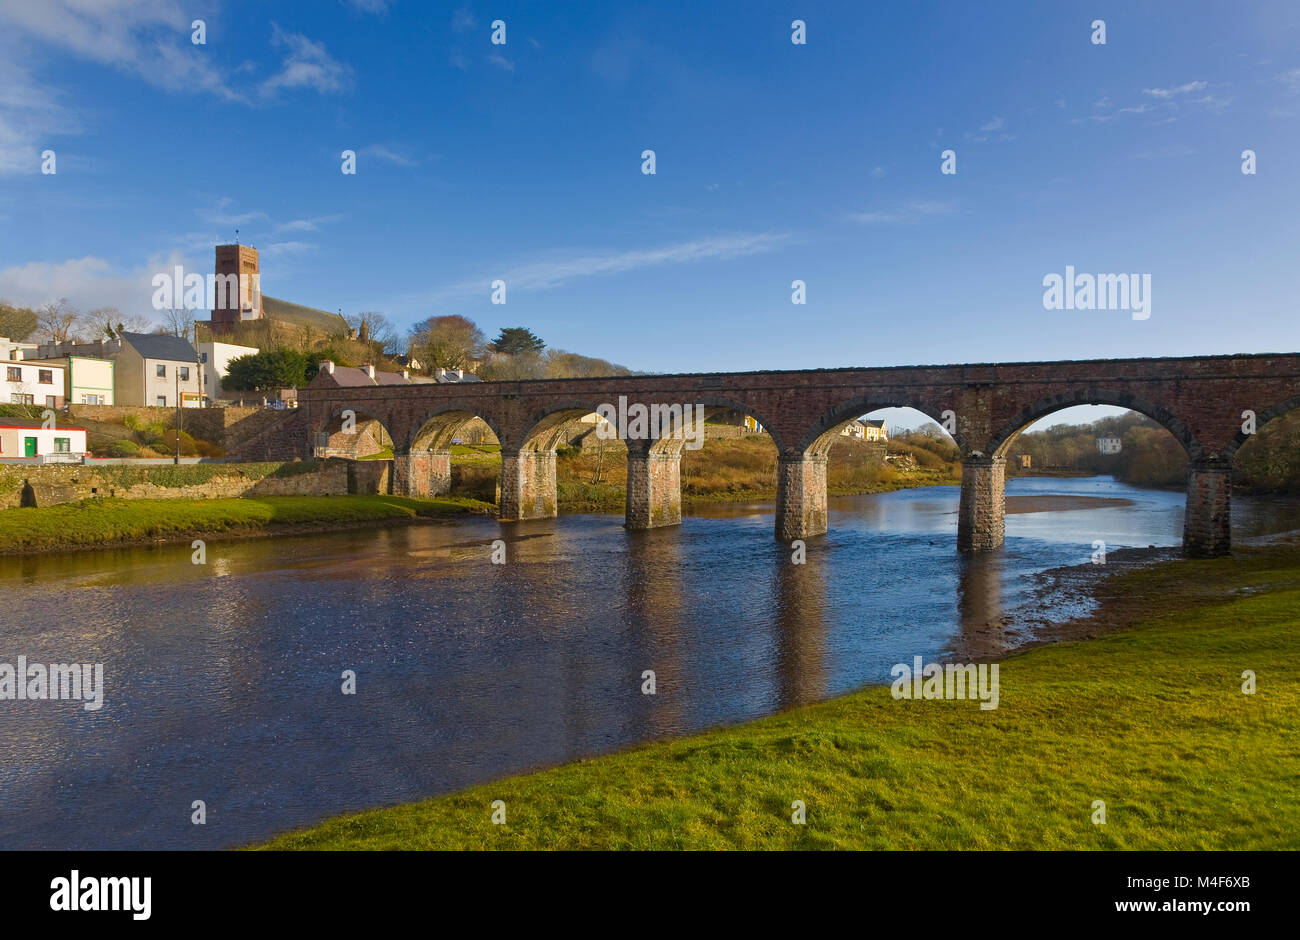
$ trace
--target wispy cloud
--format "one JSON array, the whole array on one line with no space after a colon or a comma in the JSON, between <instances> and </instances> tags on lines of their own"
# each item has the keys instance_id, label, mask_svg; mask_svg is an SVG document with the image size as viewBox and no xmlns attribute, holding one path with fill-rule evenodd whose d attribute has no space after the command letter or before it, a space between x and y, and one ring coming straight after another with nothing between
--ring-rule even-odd
<instances>
[{"instance_id":1,"label":"wispy cloud","mask_svg":"<svg viewBox=\"0 0 1300 940\"><path fill-rule=\"evenodd\" d=\"M502 55L498 53L491 53L486 58L488 62L506 71L513 72L514 68L513 62L507 59Z\"/></svg>"},{"instance_id":2,"label":"wispy cloud","mask_svg":"<svg viewBox=\"0 0 1300 940\"><path fill-rule=\"evenodd\" d=\"M391 4L392 0L343 0L344 4L360 12L378 15L383 15L387 13L388 9Z\"/></svg>"},{"instance_id":3,"label":"wispy cloud","mask_svg":"<svg viewBox=\"0 0 1300 940\"><path fill-rule=\"evenodd\" d=\"M954 202L914 200L892 210L852 213L848 217L851 221L867 224L916 223L931 217L954 214L958 210Z\"/></svg>"},{"instance_id":4,"label":"wispy cloud","mask_svg":"<svg viewBox=\"0 0 1300 940\"><path fill-rule=\"evenodd\" d=\"M1151 88L1143 89L1144 94L1160 99L1169 99L1180 95L1202 90L1209 86L1206 81L1194 81L1172 88Z\"/></svg>"},{"instance_id":5,"label":"wispy cloud","mask_svg":"<svg viewBox=\"0 0 1300 940\"><path fill-rule=\"evenodd\" d=\"M478 24L472 10L468 4L466 4L455 11L452 16L451 24L454 31L459 32L464 32L476 28Z\"/></svg>"},{"instance_id":6,"label":"wispy cloud","mask_svg":"<svg viewBox=\"0 0 1300 940\"><path fill-rule=\"evenodd\" d=\"M419 160L409 154L385 145L376 143L367 146L361 149L360 155L370 157L380 161L403 167L414 167L419 165Z\"/></svg>"},{"instance_id":7,"label":"wispy cloud","mask_svg":"<svg viewBox=\"0 0 1300 940\"><path fill-rule=\"evenodd\" d=\"M233 201L230 197L222 197L213 207L196 209L196 212L201 220L209 224L225 227L244 225L254 222L269 219L265 212L256 210L239 213L228 211Z\"/></svg>"},{"instance_id":8,"label":"wispy cloud","mask_svg":"<svg viewBox=\"0 0 1300 940\"><path fill-rule=\"evenodd\" d=\"M275 232L279 233L288 232L313 232L318 230L320 226L335 222L341 219L343 215L336 214L318 217L293 220L275 225Z\"/></svg>"},{"instance_id":9,"label":"wispy cloud","mask_svg":"<svg viewBox=\"0 0 1300 940\"><path fill-rule=\"evenodd\" d=\"M263 81L258 88L263 97L272 97L285 89L311 89L323 94L340 92L349 87L352 80L352 68L338 62L328 52L323 44L312 40L301 34L287 32L273 24L272 44L287 48L288 52L279 72Z\"/></svg>"},{"instance_id":10,"label":"wispy cloud","mask_svg":"<svg viewBox=\"0 0 1300 940\"><path fill-rule=\"evenodd\" d=\"M1296 68L1276 75L1276 80L1281 83L1288 94L1293 95L1300 95L1300 68Z\"/></svg>"},{"instance_id":11,"label":"wispy cloud","mask_svg":"<svg viewBox=\"0 0 1300 940\"><path fill-rule=\"evenodd\" d=\"M1004 117L994 117L979 127L976 133L967 132L966 137L975 142L985 142L995 138L1002 140L1014 140L1013 136L1005 133L1006 123Z\"/></svg>"},{"instance_id":12,"label":"wispy cloud","mask_svg":"<svg viewBox=\"0 0 1300 940\"><path fill-rule=\"evenodd\" d=\"M435 299L441 300L482 294L493 279L504 279L510 290L539 291L548 290L579 279L613 275L660 266L728 260L770 252L785 242L789 236L783 233L761 233L721 235L647 249L605 253L596 252L573 254L513 265L449 287L434 294Z\"/></svg>"}]
</instances>

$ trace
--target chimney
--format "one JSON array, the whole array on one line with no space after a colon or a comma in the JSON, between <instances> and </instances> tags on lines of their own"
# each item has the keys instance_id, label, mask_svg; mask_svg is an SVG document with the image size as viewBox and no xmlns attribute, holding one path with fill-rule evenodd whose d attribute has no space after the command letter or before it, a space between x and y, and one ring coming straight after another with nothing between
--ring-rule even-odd
<instances>
[{"instance_id":1,"label":"chimney","mask_svg":"<svg viewBox=\"0 0 1300 940\"><path fill-rule=\"evenodd\" d=\"M335 363L330 360L324 360L319 363L319 371L332 375L335 370Z\"/></svg>"},{"instance_id":2,"label":"chimney","mask_svg":"<svg viewBox=\"0 0 1300 940\"><path fill-rule=\"evenodd\" d=\"M462 381L464 373L462 369L458 368L453 370L449 370L452 375L454 375L456 381Z\"/></svg>"},{"instance_id":3,"label":"chimney","mask_svg":"<svg viewBox=\"0 0 1300 940\"><path fill-rule=\"evenodd\" d=\"M409 381L410 374L408 369L403 369L401 373L402 377L405 381Z\"/></svg>"},{"instance_id":4,"label":"chimney","mask_svg":"<svg viewBox=\"0 0 1300 940\"><path fill-rule=\"evenodd\" d=\"M373 364L366 363L360 367L370 379L374 380L376 376L376 371Z\"/></svg>"}]
</instances>

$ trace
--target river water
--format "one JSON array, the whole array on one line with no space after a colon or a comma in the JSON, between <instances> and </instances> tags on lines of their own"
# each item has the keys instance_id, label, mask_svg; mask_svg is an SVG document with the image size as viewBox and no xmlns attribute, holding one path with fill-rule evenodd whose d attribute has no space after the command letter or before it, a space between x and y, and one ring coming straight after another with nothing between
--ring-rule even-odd
<instances>
[{"instance_id":1,"label":"river water","mask_svg":"<svg viewBox=\"0 0 1300 940\"><path fill-rule=\"evenodd\" d=\"M1096 547L1177 546L1181 537L1183 494L1130 487L1106 478L1027 478L1008 483L1009 506L1027 511L1008 514L1005 550L968 560L955 553L957 487L937 487L831 500L830 533L808 543L806 564L791 564L791 550L774 542L771 504L725 505L686 518L680 528L628 534L617 515L576 515L506 526L487 519L335 534L209 543L206 565L193 565L187 545L0 559L0 661L104 663L106 703L96 712L69 701L0 701L0 845L9 849L217 848L243 844L341 812L417 799L534 768L747 719L889 680L889 666L920 656L983 657L1030 639L1024 616L1060 620L1086 611L1087 599L1044 611L1036 587L1046 569L1088 563ZM1234 498L1235 537L1300 528L1300 504ZM1116 500L1080 510L1062 496ZM506 541L506 564L490 562L492 540ZM341 694L343 670L356 673L356 695ZM644 670L655 671L657 694L641 694ZM195 800L206 803L206 825L190 823Z\"/></svg>"}]
</instances>

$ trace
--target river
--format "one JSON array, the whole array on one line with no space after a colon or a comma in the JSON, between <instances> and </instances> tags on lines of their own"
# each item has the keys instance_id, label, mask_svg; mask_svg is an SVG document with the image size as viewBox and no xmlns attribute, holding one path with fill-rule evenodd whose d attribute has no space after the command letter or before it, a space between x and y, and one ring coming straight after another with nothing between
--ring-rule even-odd
<instances>
[{"instance_id":1,"label":"river","mask_svg":"<svg viewBox=\"0 0 1300 940\"><path fill-rule=\"evenodd\" d=\"M1045 570L1089 562L1097 548L1176 546L1181 538L1183 495L1099 479L1016 478L1007 489L1010 511L1004 550L968 560L955 553L957 487L937 487L832 499L829 535L809 541L806 564L791 564L791 549L773 541L771 504L717 506L688 517L679 528L628 534L617 515L574 515L506 526L485 518L372 531L210 543L205 565L193 565L188 545L3 558L0 661L104 663L105 703L97 712L70 701L0 701L0 846L49 849L214 848L245 844L340 812L407 801L641 742L737 722L889 680L889 666L915 656L990 656L1033 638L1028 622L1087 613L1087 598L1044 611L1038 593ZM1300 528L1300 503L1233 498L1235 538ZM491 563L491 542L506 541L506 564ZM356 672L356 695L341 694L344 670ZM1081 510L1063 497L1099 497L1105 501ZM644 670L655 671L656 695L642 694ZM196 799L206 804L206 824L190 823Z\"/></svg>"}]
</instances>

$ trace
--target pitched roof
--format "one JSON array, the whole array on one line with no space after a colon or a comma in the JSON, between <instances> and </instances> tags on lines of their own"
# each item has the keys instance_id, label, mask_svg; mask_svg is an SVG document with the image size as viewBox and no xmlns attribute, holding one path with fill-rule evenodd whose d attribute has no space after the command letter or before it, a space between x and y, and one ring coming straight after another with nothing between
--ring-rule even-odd
<instances>
[{"instance_id":1,"label":"pitched roof","mask_svg":"<svg viewBox=\"0 0 1300 940\"><path fill-rule=\"evenodd\" d=\"M866 427L883 428L885 427L885 421L882 419L858 419L862 425Z\"/></svg>"},{"instance_id":2,"label":"pitched roof","mask_svg":"<svg viewBox=\"0 0 1300 940\"><path fill-rule=\"evenodd\" d=\"M138 354L145 358L179 361L193 363L198 358L196 350L187 340L171 335L122 332L120 338L135 349Z\"/></svg>"},{"instance_id":3,"label":"pitched roof","mask_svg":"<svg viewBox=\"0 0 1300 940\"><path fill-rule=\"evenodd\" d=\"M336 365L332 373L322 369L308 386L334 385L341 387L363 387L381 385L398 385L411 384L408 379L397 373L383 372L377 371L373 380L363 368L338 366Z\"/></svg>"},{"instance_id":4,"label":"pitched roof","mask_svg":"<svg viewBox=\"0 0 1300 940\"><path fill-rule=\"evenodd\" d=\"M262 293L261 297L263 317L302 326L310 327L331 335L346 335L348 331L347 323L341 315L275 298Z\"/></svg>"}]
</instances>

